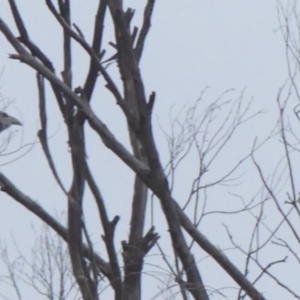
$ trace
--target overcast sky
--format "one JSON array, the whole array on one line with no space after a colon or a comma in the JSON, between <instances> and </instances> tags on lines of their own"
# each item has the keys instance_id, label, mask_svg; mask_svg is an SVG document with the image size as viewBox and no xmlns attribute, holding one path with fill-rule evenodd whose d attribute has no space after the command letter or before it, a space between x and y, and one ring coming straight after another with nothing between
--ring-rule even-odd
<instances>
[{"instance_id":1,"label":"overcast sky","mask_svg":"<svg viewBox=\"0 0 300 300\"><path fill-rule=\"evenodd\" d=\"M251 146L255 136L265 137L274 126L277 118L275 100L279 89L288 78L285 53L285 46L279 28L276 1L272 0L219 0L203 1L187 0L183 1L165 0L157 2L154 12L151 29L142 60L141 68L147 92L156 91L157 95L154 122L158 143L161 143L162 159L167 160L166 146L158 124L168 129L168 115L172 108L178 111L183 105L193 103L205 88L210 87L205 94L207 105L227 89L234 89L231 98L238 98L243 89L246 100L253 98L252 111L264 110L264 114L245 126L235 142L241 152L232 155L243 155ZM22 138L24 143L31 143L35 141L39 123L37 108L38 103L34 72L24 65L8 59L8 53L14 52L1 34L0 39L0 65L3 69L1 91L2 96L14 100L7 112L21 119L24 124L10 147L17 147ZM60 215L66 209L66 202L51 176L39 146L37 144L26 156L14 163L1 167L2 171L14 181L19 188L42 204L54 215ZM121 214L130 202L132 173L125 167L97 141L94 135L90 134L89 158L101 181L101 187L104 195L110 199L110 209L111 217L115 214ZM44 1L32 0L22 1L17 2L28 27L30 35L54 62L59 74L62 67L60 48L61 38L59 28L45 7ZM40 223L24 209L0 194L1 203L0 218L0 237L9 245L12 233L18 242L26 235L27 243L20 242L25 251L30 251L30 242L34 239L31 230L31 223L38 227ZM48 108L51 114L50 126L51 146L65 183L69 185L68 156L64 125L52 98L52 94L48 93ZM122 127L123 119L114 102L107 92L100 94L104 90L99 88L99 95L95 95L93 102L100 115L111 127L120 140L129 143ZM87 39L90 41L96 1L77 0L73 12L73 20L82 30ZM87 70L86 59L82 50L75 48L75 59L74 86L81 85ZM185 180L194 160L186 162L179 177L176 191L178 198L186 193ZM209 222L203 228L216 244L224 246L229 240L223 237L225 232L209 231ZM92 210L93 204L89 203L86 208L91 210L89 221L93 238L101 243L96 225L97 216ZM128 232L128 216L123 216L116 236L118 240L125 239ZM133 24L138 25L141 19L143 1L123 1L133 8L138 8ZM0 14L9 24L13 24L7 1L1 0L1 9ZM237 188L255 193L257 186L253 186L248 172L245 185ZM278 291L269 290L265 296L269 299L278 299ZM113 40L111 26L108 25L107 42ZM204 262L200 268L206 275L208 263ZM214 274L207 274L208 281L212 286ZM237 238L244 234L243 229L237 231ZM101 157L93 158L100 151ZM259 286L262 291L266 290L263 286ZM151 300L152 294L145 298ZM108 46L108 52L114 53ZM100 97L101 107L97 102ZM277 159L276 149L273 154ZM115 65L110 70L114 72ZM10 158L4 157L5 162Z\"/></svg>"}]
</instances>

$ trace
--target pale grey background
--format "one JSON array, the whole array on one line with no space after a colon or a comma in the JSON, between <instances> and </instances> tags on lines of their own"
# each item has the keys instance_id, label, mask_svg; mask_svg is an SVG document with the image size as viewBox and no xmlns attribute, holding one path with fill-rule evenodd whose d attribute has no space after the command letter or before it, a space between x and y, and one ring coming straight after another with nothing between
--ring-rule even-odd
<instances>
[{"instance_id":1,"label":"pale grey background","mask_svg":"<svg viewBox=\"0 0 300 300\"><path fill-rule=\"evenodd\" d=\"M146 45L141 67L147 92L156 91L157 97L154 121L158 143L161 147L161 157L166 161L168 157L164 137L159 129L158 122L167 129L169 124L167 116L174 105L177 111L186 103L193 103L207 86L211 87L205 94L207 104L226 90L232 88L237 91L231 96L237 98L242 90L245 89L245 99L254 97L253 112L263 109L267 112L245 126L233 140L233 145L226 150L224 159L213 172L224 172L231 161L249 151L255 136L265 137L273 127L277 118L275 99L279 88L288 77L286 64L284 43L280 32L275 1L216 0L208 1L184 0L157 1L153 17L152 26ZM4 66L1 94L14 100L8 111L15 116L22 119L24 126L11 145L13 150L17 147L21 134L25 142L35 141L39 124L37 110L37 92L34 72L18 62L8 60L8 53L14 52L1 35L0 40L0 67ZM115 214L122 214L116 237L116 242L121 250L119 241L127 237L129 220L123 215L125 210L129 211L132 179L132 173L101 145L93 133L88 136L89 146L89 158L98 177L103 194L107 197L111 217ZM39 202L53 214L61 215L66 207L65 198L56 186L39 147L37 144L30 153L15 163L2 166L1 170L15 182L17 186ZM28 0L17 2L28 27L31 36L53 61L59 74L62 66L60 51L61 38L59 28L45 7L44 1ZM30 253L31 244L34 238L30 223L39 228L40 222L23 208L1 194L0 227L0 236L9 246L12 233L24 252ZM69 165L65 130L51 93L48 93L48 108L51 113L50 131L52 148L61 174L66 185L70 182L68 169ZM128 143L123 117L109 94L101 88L97 88L99 95L94 97L93 104L121 141ZM216 227L212 227L213 221L204 222L202 230L208 235L213 242L223 248L229 245L221 220L233 226L238 241L243 244L247 222L244 218L221 218ZM90 40L96 1L76 0L73 11L73 20L82 30L88 40ZM222 272L216 273L215 264L208 260L198 262L206 283L211 286L233 284ZM186 196L195 158L191 157L182 168L178 178L175 194L178 201ZM232 190L251 196L255 193L259 185L259 181L246 164L239 174L245 173L242 184ZM81 85L87 70L87 60L82 50L76 46L74 60L74 86ZM234 201L228 194L229 188L224 187L211 196L209 205L215 209L236 205ZM85 208L88 213L91 236L101 248L98 219L92 203L87 202ZM272 147L272 157L268 148L258 155L265 163L266 171L272 170L272 159L276 161L280 154ZM149 276L144 288L145 299L151 299L159 283ZM268 281L264 281L258 286L261 291L269 290L265 296L269 299L283 299L286 295L267 288ZM134 24L140 24L143 1L123 1L129 6L137 9ZM9 24L13 24L7 1L0 0L1 7L0 14ZM157 224L164 224L163 218L158 212L155 217ZM108 25L111 34L106 36L107 42L113 39L111 25ZM235 260L237 264L242 262L242 256L236 255ZM296 276L288 275L295 280L295 289L299 289ZM163 237L168 235L166 231L159 230ZM203 258L204 254L200 250L198 258ZM112 65L110 71L117 69ZM213 299L222 299L216 295Z\"/></svg>"}]
</instances>

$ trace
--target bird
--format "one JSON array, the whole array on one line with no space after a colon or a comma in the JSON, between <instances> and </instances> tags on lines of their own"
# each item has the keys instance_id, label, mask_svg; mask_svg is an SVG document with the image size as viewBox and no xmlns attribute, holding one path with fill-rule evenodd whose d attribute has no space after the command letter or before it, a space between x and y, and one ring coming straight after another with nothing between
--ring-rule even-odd
<instances>
[{"instance_id":1,"label":"bird","mask_svg":"<svg viewBox=\"0 0 300 300\"><path fill-rule=\"evenodd\" d=\"M1 132L8 128L12 125L17 125L22 126L22 123L17 119L13 117L2 111L0 111L0 132Z\"/></svg>"}]
</instances>

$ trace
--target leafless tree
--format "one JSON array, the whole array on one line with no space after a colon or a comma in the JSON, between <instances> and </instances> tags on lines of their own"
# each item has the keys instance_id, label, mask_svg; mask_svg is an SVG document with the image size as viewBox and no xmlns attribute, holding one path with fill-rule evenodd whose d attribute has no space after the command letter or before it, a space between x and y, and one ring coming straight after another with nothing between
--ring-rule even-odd
<instances>
[{"instance_id":1,"label":"leafless tree","mask_svg":"<svg viewBox=\"0 0 300 300\"><path fill-rule=\"evenodd\" d=\"M36 233L36 242L32 249L30 258L25 257L20 248L16 245L18 255L16 259L12 259L9 254L9 250L7 246L1 244L1 259L4 263L7 269L7 276L0 276L0 281L5 284L12 286L17 298L21 300L25 298L22 291L25 285L31 287L31 293L32 297L41 296L49 300L60 299L76 299L78 292L70 267L68 251L65 242L57 235L51 235L49 227L44 226L41 233ZM2 291L1 297L7 299L11 298L5 296Z\"/></svg>"},{"instance_id":2,"label":"leafless tree","mask_svg":"<svg viewBox=\"0 0 300 300\"><path fill-rule=\"evenodd\" d=\"M283 247L297 259L296 251L290 243L280 238L280 228L287 225L296 240L300 240L295 226L289 218L291 210L299 212L293 169L290 156L290 149L297 153L297 146L287 139L287 128L284 124L286 103L282 104L282 93L277 97L281 121L267 139L254 142L252 150L240 157L233 157L230 167L220 167L219 160L236 133L243 124L260 115L263 111L252 113L243 93L234 100L233 91L228 91L215 100L205 105L205 91L193 105L184 107L178 114L171 115L171 130L163 128L169 151L169 160L165 165L161 157L161 149L155 141L153 127L153 111L156 99L155 91L146 95L140 64L155 4L154 0L146 0L142 22L139 28L131 25L135 12L132 8L125 9L121 0L99 0L95 18L92 42L88 42L84 32L71 19L72 6L69 0L59 0L56 5L50 0L46 0L46 7L60 26L63 38L62 46L56 55L61 55L64 65L61 76L57 74L56 67L37 42L31 39L30 33L14 0L8 0L18 33L5 23L0 12L0 31L16 51L8 56L35 70L38 90L40 127L38 138L50 169L68 204L67 227L60 223L36 201L24 193L4 174L0 173L1 190L38 217L66 242L73 274L83 300L99 299L103 290L102 280L107 280L116 300L143 298L142 282L147 264L151 264L151 254L156 252L166 266L159 271L163 276L161 289L154 293L153 299L163 296L186 299L207 299L217 294L226 299L225 289L235 289L237 299L266 299L259 288L262 277L269 277L296 297L300 296L269 271L276 264L285 263L285 258L269 261L261 261L259 254L273 245ZM110 216L107 209L107 201L101 191L101 184L89 164L86 134L91 131L96 135L103 145L132 170L135 176L131 204L129 235L121 242L115 239L115 232L121 215ZM242 216L246 214L251 218L252 231L247 249L237 243L230 227L225 226L234 253L242 254L244 269L236 264L233 256L225 256L226 247L220 248L199 229L208 218L223 215ZM236 187L239 183L239 166L252 161L263 184L255 196L245 198L236 193L232 196L237 199L241 207L234 211L224 209L216 210L210 208L208 201L212 189L222 186ZM58 169L49 144L48 121L50 116L45 103L56 101L67 131L72 177L71 186L67 188ZM116 138L92 104L92 99L101 97L95 91L96 86L102 84L110 92L126 121L131 150ZM288 164L279 164L271 179L266 177L256 157L258 151L279 133L285 148L284 157ZM97 207L102 228L101 236L105 246L106 254L101 253L89 235L83 205L86 198L86 190L90 191ZM178 199L176 189L179 184L178 171L188 156L195 153L197 157L192 169L197 171L195 175L191 172L191 183L185 199ZM207 256L217 264L216 270L222 270L231 281L231 286L225 283L213 288L205 283L206 269L201 267L201 261ZM89 67L84 82L75 88L72 78L77 71L74 65L76 61L73 51L75 46L84 50L89 60ZM279 182L287 168L292 190L288 193L290 209L287 213L276 195ZM156 210L160 210L165 219L170 240L168 244L172 250L171 255L159 240L165 229L154 218ZM114 30L114 40L109 43L116 53L108 59L105 55L109 45L103 42L106 22L111 22ZM279 212L279 220L274 229L265 220L265 208L272 201ZM120 80L109 71L111 62L117 63ZM49 84L53 93L53 98L46 92ZM147 223L146 218L149 211L152 220ZM121 243L122 257L117 254ZM255 275L248 276L250 268ZM261 235L262 228L267 234Z\"/></svg>"}]
</instances>

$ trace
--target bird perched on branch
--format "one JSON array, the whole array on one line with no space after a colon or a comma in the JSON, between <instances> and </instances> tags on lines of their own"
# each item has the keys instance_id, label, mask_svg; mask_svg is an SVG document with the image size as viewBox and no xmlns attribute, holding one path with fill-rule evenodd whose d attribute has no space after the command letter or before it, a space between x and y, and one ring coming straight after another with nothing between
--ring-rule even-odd
<instances>
[{"instance_id":1,"label":"bird perched on branch","mask_svg":"<svg viewBox=\"0 0 300 300\"><path fill-rule=\"evenodd\" d=\"M2 111L0 111L0 132L1 132L6 129L12 125L18 125L22 126L22 123L17 119L11 116L10 116L6 113Z\"/></svg>"}]
</instances>

